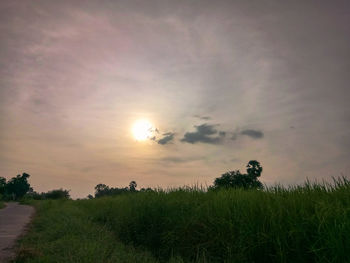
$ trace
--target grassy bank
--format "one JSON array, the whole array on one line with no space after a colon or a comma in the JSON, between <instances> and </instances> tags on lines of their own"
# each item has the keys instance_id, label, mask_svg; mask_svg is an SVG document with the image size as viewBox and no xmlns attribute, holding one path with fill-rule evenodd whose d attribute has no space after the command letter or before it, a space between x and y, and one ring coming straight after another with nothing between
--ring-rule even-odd
<instances>
[{"instance_id":1,"label":"grassy bank","mask_svg":"<svg viewBox=\"0 0 350 263\"><path fill-rule=\"evenodd\" d=\"M350 253L346 251L350 246L350 184L345 180L332 186L311 184L287 189L277 187L264 191L224 190L207 192L190 189L181 189L168 192L145 192L91 200L71 201L41 201L36 203L38 215L30 232L21 243L21 253L25 255L32 254L32 259L27 258L17 262L156 262L156 259L163 262L170 260L174 262L350 262Z\"/></svg>"},{"instance_id":2,"label":"grassy bank","mask_svg":"<svg viewBox=\"0 0 350 263\"><path fill-rule=\"evenodd\" d=\"M69 263L76 262L97 263L120 262L156 262L151 255L147 252L137 250L130 246L124 246L105 225L94 222L86 210L80 208L80 202L68 200L66 201L35 201L30 203L36 207L36 216L26 236L20 240L16 262L62 262Z\"/></svg>"}]
</instances>

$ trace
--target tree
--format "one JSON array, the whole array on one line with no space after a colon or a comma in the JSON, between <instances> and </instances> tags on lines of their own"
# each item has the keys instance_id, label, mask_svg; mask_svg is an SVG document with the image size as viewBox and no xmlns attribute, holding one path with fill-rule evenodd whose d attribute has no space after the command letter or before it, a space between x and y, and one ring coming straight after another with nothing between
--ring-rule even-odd
<instances>
[{"instance_id":1,"label":"tree","mask_svg":"<svg viewBox=\"0 0 350 263\"><path fill-rule=\"evenodd\" d=\"M247 171L248 175L254 178L260 177L261 174L263 169L262 168L259 162L255 160L250 160L252 161L249 161L246 167L247 167Z\"/></svg>"},{"instance_id":2,"label":"tree","mask_svg":"<svg viewBox=\"0 0 350 263\"><path fill-rule=\"evenodd\" d=\"M104 195L107 195L105 194L109 191L109 187L107 185L103 184L98 184L97 186L96 184L95 191L95 197L100 197Z\"/></svg>"},{"instance_id":3,"label":"tree","mask_svg":"<svg viewBox=\"0 0 350 263\"><path fill-rule=\"evenodd\" d=\"M109 187L107 185L103 184L99 184L95 186L96 193L97 192L99 192L104 191L109 189Z\"/></svg>"},{"instance_id":4,"label":"tree","mask_svg":"<svg viewBox=\"0 0 350 263\"><path fill-rule=\"evenodd\" d=\"M30 191L24 196L30 199L39 200L44 200L45 198L45 193L39 193L35 191Z\"/></svg>"},{"instance_id":5,"label":"tree","mask_svg":"<svg viewBox=\"0 0 350 263\"><path fill-rule=\"evenodd\" d=\"M95 190L95 198L98 198L104 196L114 196L132 192L137 192L136 187L137 187L137 183L135 181L131 181L129 184L129 187L120 188L116 187L110 187L104 184L100 184L96 185Z\"/></svg>"},{"instance_id":6,"label":"tree","mask_svg":"<svg viewBox=\"0 0 350 263\"><path fill-rule=\"evenodd\" d=\"M256 189L264 187L261 182L257 178L262 174L262 168L259 162L255 160L250 160L247 165L247 174L242 174L239 170L227 172L221 175L221 177L215 179L214 184L214 188L233 188Z\"/></svg>"},{"instance_id":7,"label":"tree","mask_svg":"<svg viewBox=\"0 0 350 263\"><path fill-rule=\"evenodd\" d=\"M110 187L104 184L97 184L95 188L95 196L96 198L104 196L108 196L119 195L128 192L129 190L127 187L123 188L116 188Z\"/></svg>"},{"instance_id":8,"label":"tree","mask_svg":"<svg viewBox=\"0 0 350 263\"><path fill-rule=\"evenodd\" d=\"M0 195L4 195L5 194L6 184L6 179L4 177L0 177Z\"/></svg>"},{"instance_id":9,"label":"tree","mask_svg":"<svg viewBox=\"0 0 350 263\"><path fill-rule=\"evenodd\" d=\"M131 192L135 192L136 191L137 183L135 181L131 181L129 184L129 188Z\"/></svg>"},{"instance_id":10,"label":"tree","mask_svg":"<svg viewBox=\"0 0 350 263\"><path fill-rule=\"evenodd\" d=\"M10 179L7 183L5 189L5 194L12 196L12 199L16 199L21 198L30 190L30 184L28 183L28 179L30 176L29 174L25 173L23 173L21 177L21 175L17 175L17 176Z\"/></svg>"},{"instance_id":11,"label":"tree","mask_svg":"<svg viewBox=\"0 0 350 263\"><path fill-rule=\"evenodd\" d=\"M6 187L6 179L4 177L0 177L0 200L4 198Z\"/></svg>"},{"instance_id":12,"label":"tree","mask_svg":"<svg viewBox=\"0 0 350 263\"><path fill-rule=\"evenodd\" d=\"M69 199L70 197L69 190L59 189L53 189L55 190L47 191L49 192L43 194L44 198L47 199Z\"/></svg>"}]
</instances>

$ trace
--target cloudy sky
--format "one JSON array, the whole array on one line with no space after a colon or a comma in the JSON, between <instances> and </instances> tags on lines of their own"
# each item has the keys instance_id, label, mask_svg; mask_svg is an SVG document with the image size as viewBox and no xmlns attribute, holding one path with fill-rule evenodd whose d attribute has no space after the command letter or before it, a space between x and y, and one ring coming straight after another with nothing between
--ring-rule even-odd
<instances>
[{"instance_id":1,"label":"cloudy sky","mask_svg":"<svg viewBox=\"0 0 350 263\"><path fill-rule=\"evenodd\" d=\"M229 170L244 169L246 163L253 158L260 161L264 169L261 179L266 184L280 183L289 184L299 183L308 178L326 179L344 174L349 177L350 137L350 3L346 0L305 0L289 1L267 0L245 1L178 0L120 1L29 1L1 0L0 8L0 176L9 178L23 172L31 174L30 182L36 191L44 191L62 187L70 190L73 197L85 197L99 183L115 186L126 186L133 179L142 187L173 186L198 183L210 185L216 177ZM140 119L148 119L154 126L154 134L146 141L136 141L131 131L133 124Z\"/></svg>"}]
</instances>

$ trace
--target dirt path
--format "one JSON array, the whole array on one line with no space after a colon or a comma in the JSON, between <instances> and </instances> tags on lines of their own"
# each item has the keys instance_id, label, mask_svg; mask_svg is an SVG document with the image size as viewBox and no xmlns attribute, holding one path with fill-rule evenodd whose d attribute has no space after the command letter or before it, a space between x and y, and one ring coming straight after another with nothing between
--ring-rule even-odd
<instances>
[{"instance_id":1,"label":"dirt path","mask_svg":"<svg viewBox=\"0 0 350 263\"><path fill-rule=\"evenodd\" d=\"M30 206L24 205L20 205L14 202L7 203L6 207L0 210L0 263L6 262L15 255L13 249L16 239L22 234L26 226L30 221L30 219L34 212L34 208Z\"/></svg>"}]
</instances>

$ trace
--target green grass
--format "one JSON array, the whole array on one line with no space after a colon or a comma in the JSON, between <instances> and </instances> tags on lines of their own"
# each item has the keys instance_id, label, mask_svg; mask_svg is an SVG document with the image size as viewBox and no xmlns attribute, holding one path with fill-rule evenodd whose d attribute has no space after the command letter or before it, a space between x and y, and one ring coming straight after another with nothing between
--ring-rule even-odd
<instances>
[{"instance_id":1,"label":"green grass","mask_svg":"<svg viewBox=\"0 0 350 263\"><path fill-rule=\"evenodd\" d=\"M0 202L0 209L5 207L5 203L1 201Z\"/></svg>"},{"instance_id":2,"label":"green grass","mask_svg":"<svg viewBox=\"0 0 350 263\"><path fill-rule=\"evenodd\" d=\"M66 200L68 201L36 201L32 203L36 208L37 214L28 233L19 243L18 254L17 258L15 262L78 262L104 263L111 262L156 262L153 258L150 253L137 250L130 246L126 246L120 242L110 230L105 225L94 222L90 216L85 210L81 208L79 202Z\"/></svg>"},{"instance_id":3,"label":"green grass","mask_svg":"<svg viewBox=\"0 0 350 263\"><path fill-rule=\"evenodd\" d=\"M344 179L338 181L333 185L308 183L303 186L290 188L276 187L263 191L254 190L248 191L233 189L208 192L189 188L169 191L147 192L89 200L71 201L40 201L36 203L38 214L29 233L20 243L20 250L24 256L16 262L154 262L158 261L187 262L350 262L350 189L350 183Z\"/></svg>"}]
</instances>

